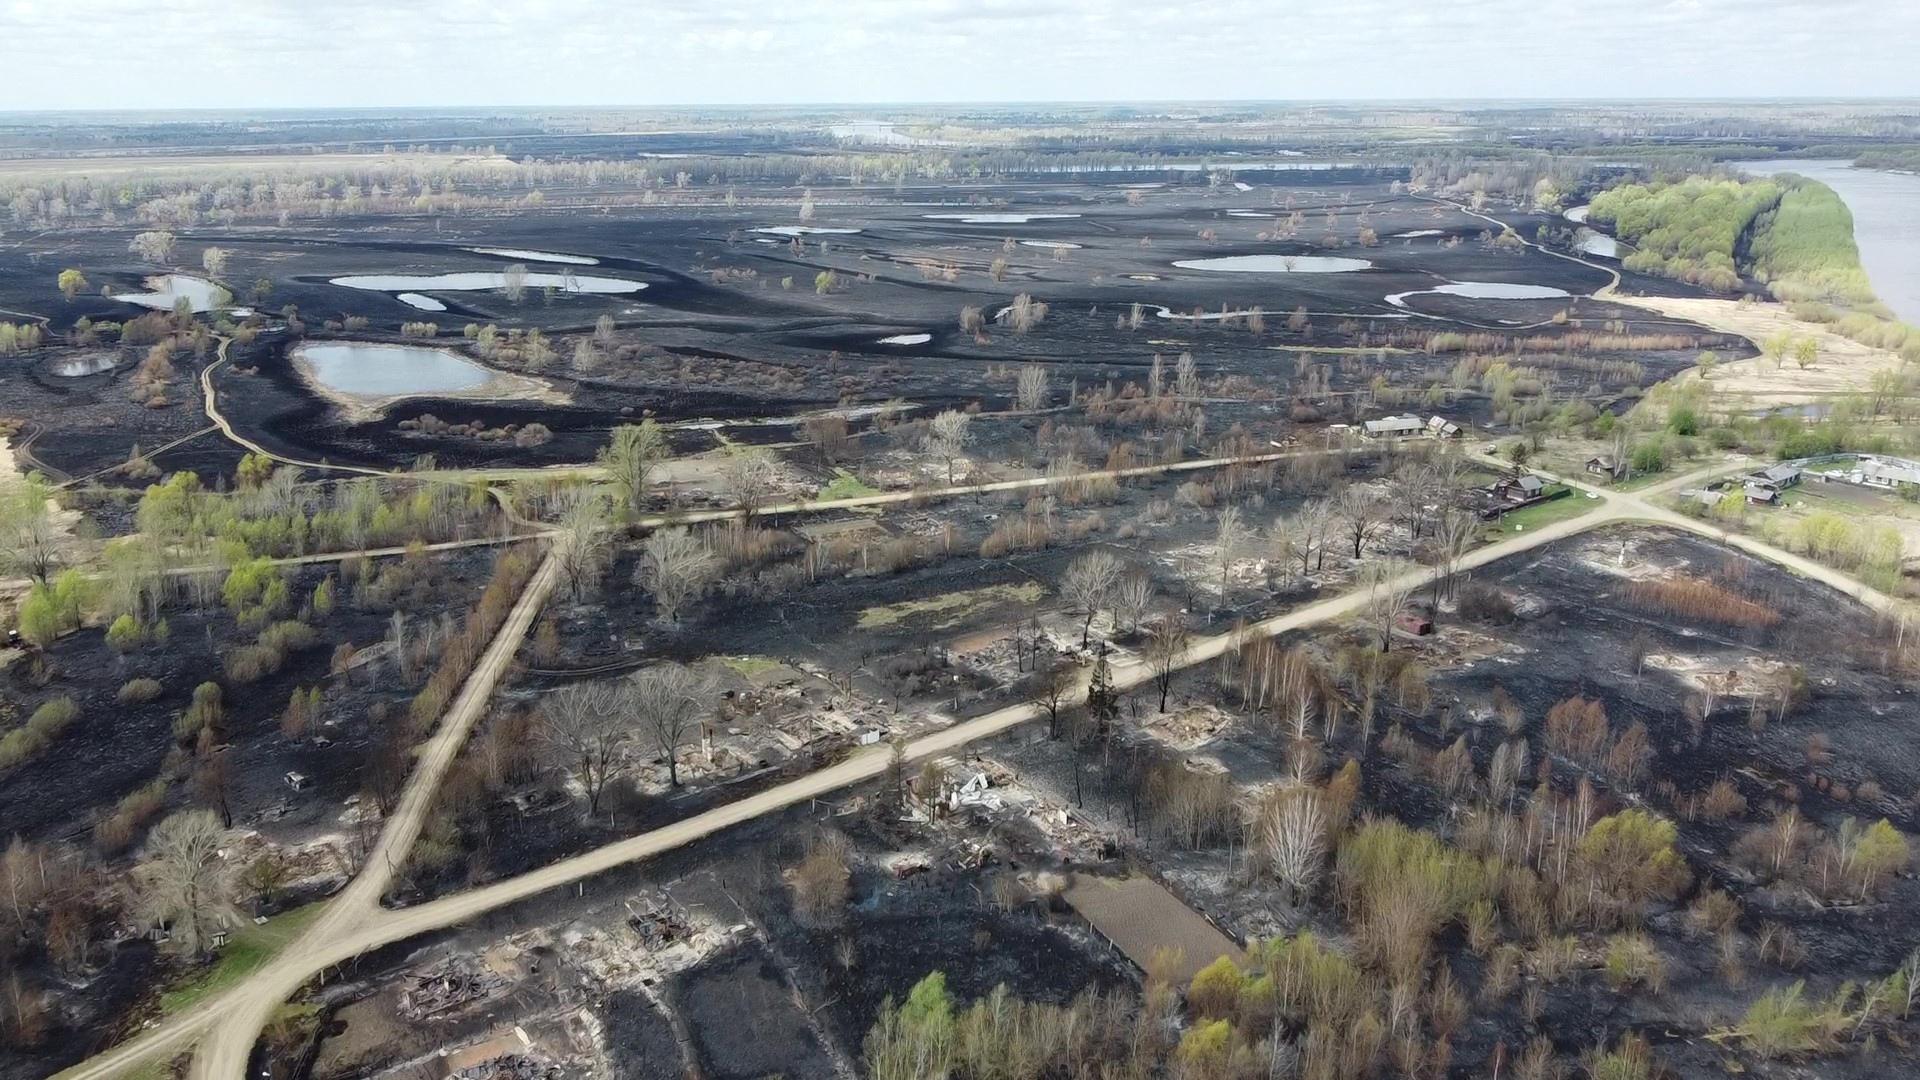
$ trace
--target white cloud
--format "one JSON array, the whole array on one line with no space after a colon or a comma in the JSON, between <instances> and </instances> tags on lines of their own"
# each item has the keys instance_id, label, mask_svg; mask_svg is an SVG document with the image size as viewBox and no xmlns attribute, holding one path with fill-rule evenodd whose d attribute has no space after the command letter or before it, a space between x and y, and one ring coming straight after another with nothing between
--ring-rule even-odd
<instances>
[{"instance_id":1,"label":"white cloud","mask_svg":"<svg viewBox=\"0 0 1920 1080\"><path fill-rule=\"evenodd\" d=\"M1050 100L1795 96L1903 96L1920 94L1908 47L1920 37L1920 4L1852 0L1454 0L1443 5L1391 0L834 0L322 0L260 0L239 4L195 0L16 0L0 10L0 39L9 42L7 71L0 75L0 109L60 108L622 104Z\"/></svg>"}]
</instances>

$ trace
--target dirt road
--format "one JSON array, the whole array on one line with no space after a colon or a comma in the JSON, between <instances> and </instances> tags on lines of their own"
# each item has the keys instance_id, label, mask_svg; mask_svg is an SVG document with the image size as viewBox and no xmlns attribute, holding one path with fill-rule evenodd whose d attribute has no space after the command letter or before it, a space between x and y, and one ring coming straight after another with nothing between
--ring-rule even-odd
<instances>
[{"instance_id":1,"label":"dirt road","mask_svg":"<svg viewBox=\"0 0 1920 1080\"><path fill-rule=\"evenodd\" d=\"M398 814L406 823L383 834L379 856L302 939L231 991L61 1075L69 1080L107 1080L123 1069L156 1056L181 1050L204 1032L192 1075L200 1080L242 1080L256 1038L278 1006L318 972L368 951L432 930L452 926L548 890L579 882L614 867L671 850L736 825L882 774L889 752L878 746L835 765L727 805L490 886L394 912L378 908L377 901L431 804L439 773L422 771ZM1709 536L1832 586L1881 610L1894 610L1896 601L1831 569L1750 538L1729 534L1651 503L1644 494L1611 493L1588 514L1520 534L1467 554L1458 568L1467 570L1601 527L1624 522L1647 522ZM1241 631L1198 639L1179 659L1182 668L1214 659L1249 637L1275 635L1349 617L1365 607L1369 593L1359 589L1253 624ZM1020 703L912 740L906 751L915 760L944 755L1038 718L1036 706ZM503 665L519 641L538 606L524 597L486 657ZM444 772L466 731L458 718L450 717L421 761ZM1148 681L1150 670L1137 661L1115 666L1115 682L1124 688ZM484 709L486 694L463 692L453 711ZM1398 584L1418 586L1431 581L1436 571L1422 568L1405 574ZM1673 478L1646 493L1652 494L1696 480L1706 472Z\"/></svg>"}]
</instances>

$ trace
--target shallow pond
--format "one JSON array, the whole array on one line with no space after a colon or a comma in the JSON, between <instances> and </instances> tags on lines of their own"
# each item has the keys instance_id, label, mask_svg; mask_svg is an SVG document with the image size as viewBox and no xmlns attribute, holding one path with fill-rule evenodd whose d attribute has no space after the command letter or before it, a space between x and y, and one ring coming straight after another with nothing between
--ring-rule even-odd
<instances>
[{"instance_id":1,"label":"shallow pond","mask_svg":"<svg viewBox=\"0 0 1920 1080\"><path fill-rule=\"evenodd\" d=\"M531 262L583 265L598 265L599 260L593 257L526 249L482 247L474 247L465 249L478 254L525 260Z\"/></svg>"},{"instance_id":2,"label":"shallow pond","mask_svg":"<svg viewBox=\"0 0 1920 1080\"><path fill-rule=\"evenodd\" d=\"M321 386L342 393L377 397L458 392L482 386L494 377L492 372L480 364L445 349L420 346L363 343L311 343L300 346L294 354Z\"/></svg>"},{"instance_id":3,"label":"shallow pond","mask_svg":"<svg viewBox=\"0 0 1920 1080\"><path fill-rule=\"evenodd\" d=\"M1264 254L1232 256L1177 261L1172 264L1175 268L1216 272L1249 273L1335 273L1352 272L1370 269L1373 265L1369 260L1329 256Z\"/></svg>"},{"instance_id":4,"label":"shallow pond","mask_svg":"<svg viewBox=\"0 0 1920 1080\"><path fill-rule=\"evenodd\" d=\"M931 341L931 333L910 333L889 336L879 339L877 343L883 345L909 346L925 344Z\"/></svg>"},{"instance_id":5,"label":"shallow pond","mask_svg":"<svg viewBox=\"0 0 1920 1080\"><path fill-rule=\"evenodd\" d=\"M1578 224L1585 224L1587 220L1590 206L1582 205L1565 210L1563 215L1568 221Z\"/></svg>"},{"instance_id":6,"label":"shallow pond","mask_svg":"<svg viewBox=\"0 0 1920 1080\"><path fill-rule=\"evenodd\" d=\"M451 291L495 291L505 287L505 273L489 271L468 271L428 275L396 275L386 274L350 275L331 279L329 284L362 290L392 292ZM525 277L525 286L531 290L552 288L563 292L585 294L626 294L646 289L646 283L614 278L530 271Z\"/></svg>"},{"instance_id":7,"label":"shallow pond","mask_svg":"<svg viewBox=\"0 0 1920 1080\"><path fill-rule=\"evenodd\" d=\"M755 228L751 232L783 236L826 235L851 235L861 232L859 228L809 226L805 225L780 225Z\"/></svg>"},{"instance_id":8,"label":"shallow pond","mask_svg":"<svg viewBox=\"0 0 1920 1080\"><path fill-rule=\"evenodd\" d=\"M1431 237L1443 235L1446 230L1436 229L1419 229L1392 234L1394 238L1401 238L1405 239Z\"/></svg>"},{"instance_id":9,"label":"shallow pond","mask_svg":"<svg viewBox=\"0 0 1920 1080\"><path fill-rule=\"evenodd\" d=\"M207 280L180 274L167 274L148 277L145 282L149 293L112 293L112 299L157 310L171 311L179 298L184 297L191 301L193 312L202 313L230 304L233 297L224 288Z\"/></svg>"},{"instance_id":10,"label":"shallow pond","mask_svg":"<svg viewBox=\"0 0 1920 1080\"><path fill-rule=\"evenodd\" d=\"M76 378L90 376L112 370L116 365L116 357L110 352L56 360L49 365L49 370L52 375L67 378Z\"/></svg>"},{"instance_id":11,"label":"shallow pond","mask_svg":"<svg viewBox=\"0 0 1920 1080\"><path fill-rule=\"evenodd\" d=\"M1576 232L1575 245L1578 250L1584 253L1605 258L1620 259L1630 252L1631 248L1615 238L1588 227L1583 227Z\"/></svg>"},{"instance_id":12,"label":"shallow pond","mask_svg":"<svg viewBox=\"0 0 1920 1080\"><path fill-rule=\"evenodd\" d=\"M1082 215L1074 213L944 213L923 215L926 219L941 220L949 220L970 224L1022 224L1039 220L1059 220L1077 218Z\"/></svg>"},{"instance_id":13,"label":"shallow pond","mask_svg":"<svg viewBox=\"0 0 1920 1080\"><path fill-rule=\"evenodd\" d=\"M1487 300L1518 300L1564 298L1572 295L1566 291L1553 287L1523 284L1484 282L1454 282L1432 288L1392 294L1385 297L1386 302L1397 307L1406 307L1405 299L1413 295L1440 294Z\"/></svg>"},{"instance_id":14,"label":"shallow pond","mask_svg":"<svg viewBox=\"0 0 1920 1080\"><path fill-rule=\"evenodd\" d=\"M1524 284L1485 282L1451 282L1428 291L1451 295L1479 299L1540 299L1569 297L1568 291L1554 287Z\"/></svg>"},{"instance_id":15,"label":"shallow pond","mask_svg":"<svg viewBox=\"0 0 1920 1080\"><path fill-rule=\"evenodd\" d=\"M447 310L446 305L434 298L419 293L409 292L404 292L396 295L395 299L417 309L430 312L443 312Z\"/></svg>"},{"instance_id":16,"label":"shallow pond","mask_svg":"<svg viewBox=\"0 0 1920 1080\"><path fill-rule=\"evenodd\" d=\"M1018 242L1024 246L1047 249L1073 250L1082 248L1082 244L1061 241L1039 240L1022 240Z\"/></svg>"}]
</instances>

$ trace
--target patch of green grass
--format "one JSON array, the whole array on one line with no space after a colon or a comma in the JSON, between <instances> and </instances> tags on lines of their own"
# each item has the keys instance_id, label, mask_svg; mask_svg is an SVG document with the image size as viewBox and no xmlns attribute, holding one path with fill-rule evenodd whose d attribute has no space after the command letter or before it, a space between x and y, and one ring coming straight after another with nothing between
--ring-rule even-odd
<instances>
[{"instance_id":1,"label":"patch of green grass","mask_svg":"<svg viewBox=\"0 0 1920 1080\"><path fill-rule=\"evenodd\" d=\"M208 997L233 986L268 963L277 953L306 930L326 907L324 900L271 917L265 924L257 925L247 922L234 930L226 946L220 950L211 966L194 972L161 992L159 1004L163 1014L172 1014L186 1010Z\"/></svg>"},{"instance_id":2,"label":"patch of green grass","mask_svg":"<svg viewBox=\"0 0 1920 1080\"><path fill-rule=\"evenodd\" d=\"M865 497L881 494L880 490L867 484L847 469L837 467L834 471L834 479L820 489L816 499L824 501Z\"/></svg>"},{"instance_id":3,"label":"patch of green grass","mask_svg":"<svg viewBox=\"0 0 1920 1080\"><path fill-rule=\"evenodd\" d=\"M940 629L955 626L974 612L1002 603L1034 604L1046 595L1046 589L1036 582L1017 585L999 585L947 593L935 596L866 608L861 611L858 624L861 629L876 629L896 626L910 619L925 620L925 629Z\"/></svg>"},{"instance_id":4,"label":"patch of green grass","mask_svg":"<svg viewBox=\"0 0 1920 1080\"><path fill-rule=\"evenodd\" d=\"M1602 500L1588 498L1585 493L1577 489L1571 489L1570 494L1508 513L1497 523L1489 526L1486 533L1489 538L1498 538L1526 531L1534 531L1551 524L1583 516L1602 505Z\"/></svg>"}]
</instances>

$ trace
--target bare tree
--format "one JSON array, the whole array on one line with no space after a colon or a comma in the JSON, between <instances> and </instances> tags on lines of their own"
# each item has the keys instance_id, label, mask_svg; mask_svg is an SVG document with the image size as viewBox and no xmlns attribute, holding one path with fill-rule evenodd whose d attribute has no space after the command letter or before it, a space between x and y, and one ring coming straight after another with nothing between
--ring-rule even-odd
<instances>
[{"instance_id":1,"label":"bare tree","mask_svg":"<svg viewBox=\"0 0 1920 1080\"><path fill-rule=\"evenodd\" d=\"M1225 507L1218 515L1216 531L1215 558L1221 572L1221 594L1224 602L1228 589L1228 576L1231 566L1252 538L1252 531L1244 524L1238 507Z\"/></svg>"},{"instance_id":2,"label":"bare tree","mask_svg":"<svg viewBox=\"0 0 1920 1080\"><path fill-rule=\"evenodd\" d=\"M1345 534L1352 542L1354 559L1359 559L1365 542L1372 537L1382 523L1383 509L1379 501L1366 489L1358 485L1350 485L1343 489L1334 507L1334 514L1341 523Z\"/></svg>"},{"instance_id":3,"label":"bare tree","mask_svg":"<svg viewBox=\"0 0 1920 1080\"><path fill-rule=\"evenodd\" d=\"M646 540L640 572L646 586L653 591L658 614L671 621L677 621L687 602L701 596L713 574L715 559L707 545L685 528L669 528L656 531Z\"/></svg>"},{"instance_id":4,"label":"bare tree","mask_svg":"<svg viewBox=\"0 0 1920 1080\"><path fill-rule=\"evenodd\" d=\"M1200 396L1196 364L1191 352L1181 352L1175 361L1175 394L1183 398L1192 398Z\"/></svg>"},{"instance_id":5,"label":"bare tree","mask_svg":"<svg viewBox=\"0 0 1920 1080\"><path fill-rule=\"evenodd\" d=\"M1441 517L1438 533L1443 562L1441 579L1447 596L1452 597L1461 561L1472 546L1479 529L1479 521L1473 513L1463 509L1450 509Z\"/></svg>"},{"instance_id":6,"label":"bare tree","mask_svg":"<svg viewBox=\"0 0 1920 1080\"><path fill-rule=\"evenodd\" d=\"M1044 321L1049 311L1049 305L1042 301L1035 300L1030 294L1023 292L1016 295L1010 305L999 313L997 318L1008 323L1016 334L1024 335L1031 329Z\"/></svg>"},{"instance_id":7,"label":"bare tree","mask_svg":"<svg viewBox=\"0 0 1920 1080\"><path fill-rule=\"evenodd\" d=\"M1083 649L1089 645L1091 623L1100 610L1106 607L1122 571L1121 563L1111 552L1096 548L1079 557L1070 564L1061 582L1060 591L1074 612L1084 616L1083 631Z\"/></svg>"},{"instance_id":8,"label":"bare tree","mask_svg":"<svg viewBox=\"0 0 1920 1080\"><path fill-rule=\"evenodd\" d=\"M970 305L962 307L959 318L959 326L962 331L977 340L984 338L986 322L980 307Z\"/></svg>"},{"instance_id":9,"label":"bare tree","mask_svg":"<svg viewBox=\"0 0 1920 1080\"><path fill-rule=\"evenodd\" d=\"M204 954L214 927L231 912L232 883L229 868L221 854L222 829L218 818L206 809L173 813L153 828L146 840L147 859L135 869L141 909L152 922L171 924L171 939L192 955Z\"/></svg>"},{"instance_id":10,"label":"bare tree","mask_svg":"<svg viewBox=\"0 0 1920 1080\"><path fill-rule=\"evenodd\" d=\"M1276 520L1272 533L1275 556L1289 565L1297 561L1299 565L1299 575L1305 577L1317 565L1323 564L1332 511L1324 499L1311 499L1302 504L1293 516Z\"/></svg>"},{"instance_id":11,"label":"bare tree","mask_svg":"<svg viewBox=\"0 0 1920 1080\"><path fill-rule=\"evenodd\" d=\"M670 785L678 787L677 754L706 712L708 687L705 678L684 665L668 662L643 669L629 677L625 689L626 703L668 765Z\"/></svg>"},{"instance_id":12,"label":"bare tree","mask_svg":"<svg viewBox=\"0 0 1920 1080\"><path fill-rule=\"evenodd\" d=\"M814 220L816 210L814 198L811 188L804 189L799 207L798 214L799 220L804 223Z\"/></svg>"},{"instance_id":13,"label":"bare tree","mask_svg":"<svg viewBox=\"0 0 1920 1080\"><path fill-rule=\"evenodd\" d=\"M1048 738L1057 739L1061 733L1061 714L1079 685L1078 667L1071 660L1061 657L1045 670L1037 672L1033 678L1031 702L1048 714Z\"/></svg>"},{"instance_id":14,"label":"bare tree","mask_svg":"<svg viewBox=\"0 0 1920 1080\"><path fill-rule=\"evenodd\" d=\"M1137 628L1151 604L1154 593L1153 581L1150 575L1143 571L1137 571L1120 576L1114 587L1110 603L1113 610L1117 633L1127 633Z\"/></svg>"},{"instance_id":15,"label":"bare tree","mask_svg":"<svg viewBox=\"0 0 1920 1080\"><path fill-rule=\"evenodd\" d=\"M614 344L617 325L613 316L609 314L603 314L596 319L593 340L602 350L610 350Z\"/></svg>"},{"instance_id":16,"label":"bare tree","mask_svg":"<svg viewBox=\"0 0 1920 1080\"><path fill-rule=\"evenodd\" d=\"M668 456L669 451L666 433L655 420L648 418L637 424L623 424L614 429L607 445L598 452L597 461L617 491L624 507L631 513L639 513L644 507L648 484L656 466Z\"/></svg>"},{"instance_id":17,"label":"bare tree","mask_svg":"<svg viewBox=\"0 0 1920 1080\"><path fill-rule=\"evenodd\" d=\"M170 232L162 230L142 232L133 237L129 244L129 250L137 253L143 258L154 263L164 265L169 262L175 243L175 236Z\"/></svg>"},{"instance_id":18,"label":"bare tree","mask_svg":"<svg viewBox=\"0 0 1920 1080\"><path fill-rule=\"evenodd\" d=\"M556 499L556 526L562 534L556 538L555 548L571 597L577 602L598 585L612 556L611 512L606 495L601 489L587 485L576 485L561 490Z\"/></svg>"},{"instance_id":19,"label":"bare tree","mask_svg":"<svg viewBox=\"0 0 1920 1080\"><path fill-rule=\"evenodd\" d=\"M1417 539L1422 535L1422 524L1434 485L1434 474L1425 464L1417 461L1406 461L1397 468L1390 479L1390 495L1412 538Z\"/></svg>"},{"instance_id":20,"label":"bare tree","mask_svg":"<svg viewBox=\"0 0 1920 1080\"><path fill-rule=\"evenodd\" d=\"M622 746L629 736L614 707L615 694L606 683L571 683L542 698L535 733L550 759L571 773L587 795L590 813L596 813L604 788L619 771Z\"/></svg>"},{"instance_id":21,"label":"bare tree","mask_svg":"<svg viewBox=\"0 0 1920 1080\"><path fill-rule=\"evenodd\" d=\"M750 521L772 490L779 474L777 464L767 451L755 447L735 448L721 463L721 485L731 497L745 519Z\"/></svg>"},{"instance_id":22,"label":"bare tree","mask_svg":"<svg viewBox=\"0 0 1920 1080\"><path fill-rule=\"evenodd\" d=\"M202 267L209 277L216 279L225 276L229 254L225 249L215 246L210 246L203 250L201 259Z\"/></svg>"},{"instance_id":23,"label":"bare tree","mask_svg":"<svg viewBox=\"0 0 1920 1080\"><path fill-rule=\"evenodd\" d=\"M1156 352L1153 356L1148 376L1148 397L1154 399L1161 397L1164 389L1165 377L1164 360L1161 354Z\"/></svg>"},{"instance_id":24,"label":"bare tree","mask_svg":"<svg viewBox=\"0 0 1920 1080\"><path fill-rule=\"evenodd\" d=\"M519 303L525 295L529 275L528 268L523 264L516 263L508 266L502 273L502 288L505 296L510 302Z\"/></svg>"},{"instance_id":25,"label":"bare tree","mask_svg":"<svg viewBox=\"0 0 1920 1080\"><path fill-rule=\"evenodd\" d=\"M927 452L943 459L946 465L949 487L954 483L954 462L963 456L973 437L970 425L971 415L956 410L948 409L938 414L930 421L924 443Z\"/></svg>"},{"instance_id":26,"label":"bare tree","mask_svg":"<svg viewBox=\"0 0 1920 1080\"><path fill-rule=\"evenodd\" d=\"M1400 560L1382 560L1369 566L1365 576L1368 591L1367 620L1379 637L1381 653L1390 651L1392 635L1400 616L1405 612L1412 593L1418 582L1418 575L1412 565Z\"/></svg>"},{"instance_id":27,"label":"bare tree","mask_svg":"<svg viewBox=\"0 0 1920 1080\"><path fill-rule=\"evenodd\" d=\"M1327 823L1321 804L1322 794L1311 786L1291 786L1274 791L1262 801L1255 816L1250 844L1275 878L1288 887L1297 902L1308 895L1319 878L1325 864Z\"/></svg>"},{"instance_id":28,"label":"bare tree","mask_svg":"<svg viewBox=\"0 0 1920 1080\"><path fill-rule=\"evenodd\" d=\"M1165 615L1148 625L1144 656L1149 666L1154 684L1159 693L1158 712L1165 713L1173 677L1179 668L1190 639L1189 631L1184 622L1175 615Z\"/></svg>"},{"instance_id":29,"label":"bare tree","mask_svg":"<svg viewBox=\"0 0 1920 1080\"><path fill-rule=\"evenodd\" d=\"M1031 364L1023 367L1019 373L1016 388L1016 405L1020 410L1032 412L1046 408L1049 402L1048 374L1044 367L1036 364Z\"/></svg>"}]
</instances>

